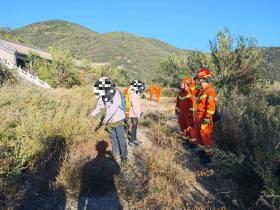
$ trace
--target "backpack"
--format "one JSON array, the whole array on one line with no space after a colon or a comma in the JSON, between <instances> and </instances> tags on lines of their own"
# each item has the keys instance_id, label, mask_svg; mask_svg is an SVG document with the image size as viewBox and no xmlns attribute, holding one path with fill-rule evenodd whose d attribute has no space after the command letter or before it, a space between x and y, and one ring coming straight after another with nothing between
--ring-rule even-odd
<instances>
[{"instance_id":1,"label":"backpack","mask_svg":"<svg viewBox=\"0 0 280 210\"><path fill-rule=\"evenodd\" d=\"M121 107L120 107L125 113L126 111L126 98L123 93L119 90L117 91L119 92L121 96L121 100L122 104L121 102Z\"/></svg>"},{"instance_id":2,"label":"backpack","mask_svg":"<svg viewBox=\"0 0 280 210\"><path fill-rule=\"evenodd\" d=\"M220 120L221 118L221 116L217 107L217 105L213 116L213 122L216 122Z\"/></svg>"}]
</instances>

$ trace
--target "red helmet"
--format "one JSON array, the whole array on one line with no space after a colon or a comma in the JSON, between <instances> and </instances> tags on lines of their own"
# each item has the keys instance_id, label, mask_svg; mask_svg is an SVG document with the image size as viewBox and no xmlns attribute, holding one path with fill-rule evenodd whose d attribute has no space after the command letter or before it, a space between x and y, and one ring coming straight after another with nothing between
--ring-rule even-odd
<instances>
[{"instance_id":1,"label":"red helmet","mask_svg":"<svg viewBox=\"0 0 280 210\"><path fill-rule=\"evenodd\" d=\"M211 77L211 74L209 70L205 69L200 69L202 70L199 70L196 76L197 79L207 79Z\"/></svg>"}]
</instances>

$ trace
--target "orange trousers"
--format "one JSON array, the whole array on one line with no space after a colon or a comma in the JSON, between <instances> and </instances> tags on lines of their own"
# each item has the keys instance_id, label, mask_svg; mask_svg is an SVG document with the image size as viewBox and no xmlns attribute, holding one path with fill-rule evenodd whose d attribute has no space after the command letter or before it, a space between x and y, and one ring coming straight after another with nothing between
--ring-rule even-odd
<instances>
[{"instance_id":1,"label":"orange trousers","mask_svg":"<svg viewBox=\"0 0 280 210\"><path fill-rule=\"evenodd\" d=\"M210 155L211 153L210 151L212 146L213 146L213 123L212 118L209 125L207 125L202 131L201 127L204 117L200 116L197 116L199 117L195 120L195 124L190 128L189 133L190 140L190 144L196 144L198 140L198 147L202 149L205 153Z\"/></svg>"},{"instance_id":2,"label":"orange trousers","mask_svg":"<svg viewBox=\"0 0 280 210\"><path fill-rule=\"evenodd\" d=\"M204 117L203 115L198 113L198 117L196 122L197 122L196 126L198 143L198 147L202 149L205 153L206 156L212 155L211 148L213 145L213 121L212 117L210 120L210 124L209 124L203 129L201 128L202 122L203 124Z\"/></svg>"},{"instance_id":3,"label":"orange trousers","mask_svg":"<svg viewBox=\"0 0 280 210\"><path fill-rule=\"evenodd\" d=\"M151 90L149 93L149 99L152 100L153 96L153 92Z\"/></svg>"},{"instance_id":4,"label":"orange trousers","mask_svg":"<svg viewBox=\"0 0 280 210\"><path fill-rule=\"evenodd\" d=\"M196 130L194 128L194 123L193 116L179 115L178 124L179 122L180 129L183 136L186 137L188 136L190 139L191 141L191 139L195 139L194 142L196 142Z\"/></svg>"}]
</instances>

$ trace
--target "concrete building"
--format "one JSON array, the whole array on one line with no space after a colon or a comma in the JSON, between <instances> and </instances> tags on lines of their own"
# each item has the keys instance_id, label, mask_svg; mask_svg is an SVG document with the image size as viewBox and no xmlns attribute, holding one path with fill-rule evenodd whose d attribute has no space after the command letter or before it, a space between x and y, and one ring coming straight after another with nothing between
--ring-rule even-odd
<instances>
[{"instance_id":1,"label":"concrete building","mask_svg":"<svg viewBox=\"0 0 280 210\"><path fill-rule=\"evenodd\" d=\"M50 61L52 60L51 54L45 51L35 47L29 46L25 44L10 41L0 38L0 59L1 59L13 65L24 68L27 61L27 58L28 54L32 52L37 54L43 58Z\"/></svg>"}]
</instances>

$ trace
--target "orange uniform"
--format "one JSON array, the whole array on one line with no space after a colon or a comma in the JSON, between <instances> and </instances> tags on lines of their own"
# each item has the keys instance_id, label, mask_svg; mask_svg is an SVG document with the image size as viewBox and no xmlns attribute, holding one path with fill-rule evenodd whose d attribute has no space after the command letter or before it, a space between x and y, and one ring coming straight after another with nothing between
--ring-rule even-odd
<instances>
[{"instance_id":1,"label":"orange uniform","mask_svg":"<svg viewBox=\"0 0 280 210\"><path fill-rule=\"evenodd\" d=\"M161 89L159 85L157 84L154 88L154 90L157 103L158 102L160 101Z\"/></svg>"},{"instance_id":2,"label":"orange uniform","mask_svg":"<svg viewBox=\"0 0 280 210\"><path fill-rule=\"evenodd\" d=\"M190 91L192 103L192 105L189 110L192 114L194 123L193 123L189 129L189 134L190 140L189 138L189 143L194 145L196 144L197 136L197 130L195 122L196 122L197 110L197 97L199 93L199 90L197 89L194 81L192 81L189 86L190 87Z\"/></svg>"},{"instance_id":3,"label":"orange uniform","mask_svg":"<svg viewBox=\"0 0 280 210\"><path fill-rule=\"evenodd\" d=\"M148 92L149 90L149 99L152 100L154 93L154 87L151 82L149 85Z\"/></svg>"},{"instance_id":4,"label":"orange uniform","mask_svg":"<svg viewBox=\"0 0 280 210\"><path fill-rule=\"evenodd\" d=\"M192 107L192 100L190 91L188 91L181 89L178 94L176 101L176 111L178 114L178 121L182 135L185 136L187 136L190 128L194 123L193 117L193 113L194 112L190 111Z\"/></svg>"},{"instance_id":5,"label":"orange uniform","mask_svg":"<svg viewBox=\"0 0 280 210\"><path fill-rule=\"evenodd\" d=\"M206 86L199 91L198 99L197 104L196 129L197 127L198 146L203 150L204 150L206 156L211 155L211 146L213 145L213 141L212 137L213 133L213 115L215 111L216 107L217 98L217 94L210 84L207 84Z\"/></svg>"}]
</instances>

